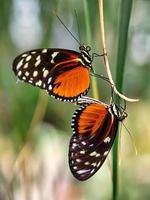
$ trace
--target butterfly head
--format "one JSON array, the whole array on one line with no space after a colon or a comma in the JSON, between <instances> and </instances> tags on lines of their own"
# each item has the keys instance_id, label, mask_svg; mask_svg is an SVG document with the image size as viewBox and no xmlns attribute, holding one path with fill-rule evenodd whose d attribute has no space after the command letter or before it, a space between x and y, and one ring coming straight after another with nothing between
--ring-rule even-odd
<instances>
[{"instance_id":1,"label":"butterfly head","mask_svg":"<svg viewBox=\"0 0 150 200\"><path fill-rule=\"evenodd\" d=\"M90 69L92 66L92 57L90 53L91 49L91 47L89 46L85 46L83 43L79 48L79 49L81 52L81 58L85 66L88 66Z\"/></svg>"},{"instance_id":2,"label":"butterfly head","mask_svg":"<svg viewBox=\"0 0 150 200\"><path fill-rule=\"evenodd\" d=\"M85 46L87 45L82 44L79 48L81 52L85 51L89 53L91 51L91 47L89 46Z\"/></svg>"},{"instance_id":3,"label":"butterfly head","mask_svg":"<svg viewBox=\"0 0 150 200\"><path fill-rule=\"evenodd\" d=\"M118 106L114 103L113 102L110 106L111 112L117 117L119 121L123 121L128 115L125 111L125 110L122 106Z\"/></svg>"}]
</instances>

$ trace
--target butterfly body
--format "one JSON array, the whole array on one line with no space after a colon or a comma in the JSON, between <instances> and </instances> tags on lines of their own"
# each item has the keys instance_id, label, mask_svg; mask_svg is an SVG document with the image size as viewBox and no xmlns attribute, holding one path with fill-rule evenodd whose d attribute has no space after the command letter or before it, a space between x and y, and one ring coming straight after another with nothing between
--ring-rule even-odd
<instances>
[{"instance_id":1,"label":"butterfly body","mask_svg":"<svg viewBox=\"0 0 150 200\"><path fill-rule=\"evenodd\" d=\"M78 101L81 105L75 112L72 118L72 128L73 134L70 141L69 152L69 165L73 175L79 180L83 181L86 180L96 173L98 169L102 166L113 144L117 131L118 127L118 123L127 117L126 112L121 108L112 103L112 104L108 105L96 100L86 97Z\"/></svg>"},{"instance_id":2,"label":"butterfly body","mask_svg":"<svg viewBox=\"0 0 150 200\"><path fill-rule=\"evenodd\" d=\"M49 94L59 100L75 102L80 97L87 94L90 86L90 81L89 72L92 67L92 58L89 52L90 51L89 47L85 47L84 45L79 47L80 52L70 50L62 49L38 49L25 52L20 55L16 57L13 63L13 70L16 76L20 79L34 86L40 87L41 89L45 89Z\"/></svg>"}]
</instances>

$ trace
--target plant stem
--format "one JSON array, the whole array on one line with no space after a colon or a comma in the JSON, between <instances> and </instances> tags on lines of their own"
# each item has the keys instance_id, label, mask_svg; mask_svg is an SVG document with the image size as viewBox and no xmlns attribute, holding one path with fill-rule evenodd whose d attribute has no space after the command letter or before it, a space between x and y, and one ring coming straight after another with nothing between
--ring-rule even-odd
<instances>
[{"instance_id":1,"label":"plant stem","mask_svg":"<svg viewBox=\"0 0 150 200\"><path fill-rule=\"evenodd\" d=\"M120 25L119 34L119 38L117 62L116 84L120 92L121 90L122 92L124 69L125 58L126 52L127 37L129 22L132 4L132 0L125 0L127 1L122 0L121 12ZM104 65L106 69L107 74L112 85L112 87L116 95L116 99L118 104L120 100L120 97L126 101L135 102L139 100L135 99L131 99L123 95L116 89L110 70L108 57L106 47L105 40L105 36L103 8L103 0L98 0L99 4L100 25L100 33L101 43L104 55ZM118 148L118 137L116 137L113 150L113 196L112 194L113 200L116 200L118 196Z\"/></svg>"},{"instance_id":2,"label":"plant stem","mask_svg":"<svg viewBox=\"0 0 150 200\"><path fill-rule=\"evenodd\" d=\"M103 8L103 0L98 0L99 4L99 10L100 26L100 35L102 46L104 57L104 64L107 74L113 90L115 94L116 94L121 98L127 101L132 102L136 102L139 100L137 99L132 99L127 97L119 92L116 87L113 80L110 69L108 57L106 48L105 37L104 21Z\"/></svg>"},{"instance_id":3,"label":"plant stem","mask_svg":"<svg viewBox=\"0 0 150 200\"><path fill-rule=\"evenodd\" d=\"M125 0L127 1L122 0L121 5L120 13L119 30L119 36L118 49L117 58L116 77L116 84L120 92L123 88L123 79L125 67L125 63L127 46L127 40L129 24L131 12L132 4L132 0ZM117 200L118 196L118 142L119 138L117 133L113 148L113 200ZM115 99L117 104L120 104L120 99L117 95Z\"/></svg>"}]
</instances>

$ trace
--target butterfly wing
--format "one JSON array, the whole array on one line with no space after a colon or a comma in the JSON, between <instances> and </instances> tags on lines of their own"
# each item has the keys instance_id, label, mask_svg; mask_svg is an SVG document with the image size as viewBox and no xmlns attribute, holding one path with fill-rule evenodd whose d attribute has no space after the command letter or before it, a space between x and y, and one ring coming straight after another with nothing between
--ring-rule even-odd
<instances>
[{"instance_id":1,"label":"butterfly wing","mask_svg":"<svg viewBox=\"0 0 150 200\"><path fill-rule=\"evenodd\" d=\"M60 49L39 49L26 52L16 57L13 63L13 70L15 74L19 79L24 81L30 84L41 88L47 90L50 95L60 100L76 101L79 96L85 95L88 91L90 82L89 73L89 68L84 66L80 57L80 53L75 51Z\"/></svg>"},{"instance_id":2,"label":"butterfly wing","mask_svg":"<svg viewBox=\"0 0 150 200\"><path fill-rule=\"evenodd\" d=\"M88 104L83 104L80 108L76 110L72 118L72 126L73 134L70 141L69 152L69 165L72 173L77 179L82 181L86 180L96 173L98 169L102 166L111 148L115 138L118 126L118 122L117 117L109 113L108 109L103 104L93 103Z\"/></svg>"}]
</instances>

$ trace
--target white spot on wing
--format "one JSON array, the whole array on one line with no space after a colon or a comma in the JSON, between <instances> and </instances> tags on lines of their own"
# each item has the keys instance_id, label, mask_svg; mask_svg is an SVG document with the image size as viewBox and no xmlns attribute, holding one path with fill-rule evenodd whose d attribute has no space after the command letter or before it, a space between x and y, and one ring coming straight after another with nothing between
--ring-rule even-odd
<instances>
[{"instance_id":1,"label":"white spot on wing","mask_svg":"<svg viewBox=\"0 0 150 200\"><path fill-rule=\"evenodd\" d=\"M43 88L47 87L46 86L45 82L44 84L43 82Z\"/></svg>"},{"instance_id":2,"label":"white spot on wing","mask_svg":"<svg viewBox=\"0 0 150 200\"><path fill-rule=\"evenodd\" d=\"M36 52L37 51L32 51L31 54L35 54Z\"/></svg>"},{"instance_id":3,"label":"white spot on wing","mask_svg":"<svg viewBox=\"0 0 150 200\"><path fill-rule=\"evenodd\" d=\"M97 167L99 167L101 163L101 160L97 165Z\"/></svg>"},{"instance_id":4,"label":"white spot on wing","mask_svg":"<svg viewBox=\"0 0 150 200\"><path fill-rule=\"evenodd\" d=\"M97 154L97 152L95 151L91 153L90 152L90 156L96 156Z\"/></svg>"},{"instance_id":5,"label":"white spot on wing","mask_svg":"<svg viewBox=\"0 0 150 200\"><path fill-rule=\"evenodd\" d=\"M30 55L26 57L26 61L29 61L30 60L32 56Z\"/></svg>"},{"instance_id":6,"label":"white spot on wing","mask_svg":"<svg viewBox=\"0 0 150 200\"><path fill-rule=\"evenodd\" d=\"M24 76L21 78L24 80L26 80L26 77Z\"/></svg>"},{"instance_id":7,"label":"white spot on wing","mask_svg":"<svg viewBox=\"0 0 150 200\"><path fill-rule=\"evenodd\" d=\"M90 173L92 174L95 170L94 168Z\"/></svg>"},{"instance_id":8,"label":"white spot on wing","mask_svg":"<svg viewBox=\"0 0 150 200\"><path fill-rule=\"evenodd\" d=\"M52 90L52 85L49 85L49 90Z\"/></svg>"},{"instance_id":9,"label":"white spot on wing","mask_svg":"<svg viewBox=\"0 0 150 200\"><path fill-rule=\"evenodd\" d=\"M110 137L106 137L104 140L104 143L109 143L111 139Z\"/></svg>"},{"instance_id":10,"label":"white spot on wing","mask_svg":"<svg viewBox=\"0 0 150 200\"><path fill-rule=\"evenodd\" d=\"M51 76L48 80L48 84L51 82L52 78Z\"/></svg>"},{"instance_id":11,"label":"white spot on wing","mask_svg":"<svg viewBox=\"0 0 150 200\"><path fill-rule=\"evenodd\" d=\"M54 63L54 59L57 55L59 52L55 52L50 56L52 56L51 63L53 64Z\"/></svg>"},{"instance_id":12,"label":"white spot on wing","mask_svg":"<svg viewBox=\"0 0 150 200\"><path fill-rule=\"evenodd\" d=\"M40 56L39 54L36 58L36 60L41 60Z\"/></svg>"},{"instance_id":13,"label":"white spot on wing","mask_svg":"<svg viewBox=\"0 0 150 200\"><path fill-rule=\"evenodd\" d=\"M97 165L96 161L95 163L90 164L95 167Z\"/></svg>"},{"instance_id":14,"label":"white spot on wing","mask_svg":"<svg viewBox=\"0 0 150 200\"><path fill-rule=\"evenodd\" d=\"M105 151L103 155L106 156L109 152L110 151Z\"/></svg>"},{"instance_id":15,"label":"white spot on wing","mask_svg":"<svg viewBox=\"0 0 150 200\"><path fill-rule=\"evenodd\" d=\"M86 145L86 142L84 141L80 142L84 145Z\"/></svg>"},{"instance_id":16,"label":"white spot on wing","mask_svg":"<svg viewBox=\"0 0 150 200\"><path fill-rule=\"evenodd\" d=\"M34 84L37 86L41 86L42 85L42 81L40 80Z\"/></svg>"},{"instance_id":17,"label":"white spot on wing","mask_svg":"<svg viewBox=\"0 0 150 200\"><path fill-rule=\"evenodd\" d=\"M80 153L81 154L85 154L85 150L81 150Z\"/></svg>"},{"instance_id":18,"label":"white spot on wing","mask_svg":"<svg viewBox=\"0 0 150 200\"><path fill-rule=\"evenodd\" d=\"M38 71L34 71L33 73L33 77L36 77L38 75Z\"/></svg>"},{"instance_id":19,"label":"white spot on wing","mask_svg":"<svg viewBox=\"0 0 150 200\"><path fill-rule=\"evenodd\" d=\"M86 163L85 161L85 165L89 165L91 163L87 161Z\"/></svg>"},{"instance_id":20,"label":"white spot on wing","mask_svg":"<svg viewBox=\"0 0 150 200\"><path fill-rule=\"evenodd\" d=\"M72 168L76 170L77 168L77 166L75 166Z\"/></svg>"},{"instance_id":21,"label":"white spot on wing","mask_svg":"<svg viewBox=\"0 0 150 200\"><path fill-rule=\"evenodd\" d=\"M100 157L100 154L98 153L97 152L96 157Z\"/></svg>"},{"instance_id":22,"label":"white spot on wing","mask_svg":"<svg viewBox=\"0 0 150 200\"><path fill-rule=\"evenodd\" d=\"M46 70L43 72L43 77L46 78L49 72L50 71Z\"/></svg>"},{"instance_id":23,"label":"white spot on wing","mask_svg":"<svg viewBox=\"0 0 150 200\"><path fill-rule=\"evenodd\" d=\"M23 71L19 71L18 74L18 76L21 76L22 72Z\"/></svg>"},{"instance_id":24,"label":"white spot on wing","mask_svg":"<svg viewBox=\"0 0 150 200\"><path fill-rule=\"evenodd\" d=\"M90 171L90 169L81 169L83 170L78 170L77 173L79 174L83 174Z\"/></svg>"},{"instance_id":25,"label":"white spot on wing","mask_svg":"<svg viewBox=\"0 0 150 200\"><path fill-rule=\"evenodd\" d=\"M21 59L17 65L16 68L17 70L22 66L23 62L24 59Z\"/></svg>"},{"instance_id":26,"label":"white spot on wing","mask_svg":"<svg viewBox=\"0 0 150 200\"><path fill-rule=\"evenodd\" d=\"M25 73L25 76L29 76L29 72L27 70Z\"/></svg>"},{"instance_id":27,"label":"white spot on wing","mask_svg":"<svg viewBox=\"0 0 150 200\"><path fill-rule=\"evenodd\" d=\"M80 159L76 159L76 162L80 163L82 161Z\"/></svg>"},{"instance_id":28,"label":"white spot on wing","mask_svg":"<svg viewBox=\"0 0 150 200\"><path fill-rule=\"evenodd\" d=\"M40 59L36 61L35 66L36 67L40 64L41 60Z\"/></svg>"},{"instance_id":29,"label":"white spot on wing","mask_svg":"<svg viewBox=\"0 0 150 200\"><path fill-rule=\"evenodd\" d=\"M29 54L23 54L22 57L25 57Z\"/></svg>"},{"instance_id":30,"label":"white spot on wing","mask_svg":"<svg viewBox=\"0 0 150 200\"><path fill-rule=\"evenodd\" d=\"M47 51L47 49L43 49L42 52L42 53L46 53Z\"/></svg>"},{"instance_id":31,"label":"white spot on wing","mask_svg":"<svg viewBox=\"0 0 150 200\"><path fill-rule=\"evenodd\" d=\"M77 145L76 143L73 143L72 146L73 150Z\"/></svg>"},{"instance_id":32,"label":"white spot on wing","mask_svg":"<svg viewBox=\"0 0 150 200\"><path fill-rule=\"evenodd\" d=\"M25 69L28 68L28 61L24 66L23 68Z\"/></svg>"}]
</instances>

